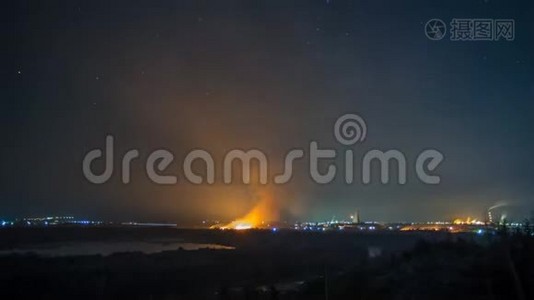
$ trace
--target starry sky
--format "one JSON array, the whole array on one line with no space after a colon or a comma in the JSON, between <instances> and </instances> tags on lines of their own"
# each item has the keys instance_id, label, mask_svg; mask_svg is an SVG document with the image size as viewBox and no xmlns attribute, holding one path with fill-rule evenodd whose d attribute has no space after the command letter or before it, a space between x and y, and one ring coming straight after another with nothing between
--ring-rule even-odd
<instances>
[{"instance_id":1,"label":"starry sky","mask_svg":"<svg viewBox=\"0 0 534 300\"><path fill-rule=\"evenodd\" d=\"M142 220L186 223L206 219L234 219L257 205L259 191L268 189L276 200L284 220L321 220L347 217L357 209L364 220L401 221L445 220L456 217L483 217L485 210L496 203L506 203L512 217L524 218L534 209L534 133L534 12L531 1L264 1L190 1L13 1L3 4L1 33L2 37L1 142L0 218L51 215L68 215L107 220ZM284 185L193 185L185 180L180 170L183 157L194 148L208 149L218 163L230 149L260 149L268 155L274 173L282 170L284 153L293 148L306 148L313 139L323 148L346 149L333 138L333 126L338 116L355 112L365 119L368 129L366 141L353 147L357 165L364 152L371 149L400 149L412 163L418 153L427 148L439 149L446 157L436 172L442 177L440 185L424 185L409 172L407 185L354 182L348 186L341 176L328 186L312 183L305 160L298 162L292 182ZM515 40L475 42L431 41L424 34L425 23L434 17L449 23L452 18L515 19ZM89 150L103 147L108 134L115 136L116 170L109 182L101 185L90 184L82 174L82 159ZM176 158L166 172L179 176L177 185L162 186L149 182L142 163L151 151L162 148L170 150ZM132 164L132 182L126 186L120 182L120 156L132 147L140 150L140 161Z\"/></svg>"}]
</instances>

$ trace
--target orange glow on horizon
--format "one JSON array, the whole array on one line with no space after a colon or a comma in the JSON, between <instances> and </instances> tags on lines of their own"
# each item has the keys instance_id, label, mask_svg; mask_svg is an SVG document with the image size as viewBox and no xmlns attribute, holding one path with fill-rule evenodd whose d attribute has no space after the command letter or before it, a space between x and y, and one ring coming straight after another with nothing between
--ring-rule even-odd
<instances>
[{"instance_id":1,"label":"orange glow on horizon","mask_svg":"<svg viewBox=\"0 0 534 300\"><path fill-rule=\"evenodd\" d=\"M455 219L453 222L453 224L458 225L482 225L485 223L483 222L478 220L470 217L467 217L465 220L460 218Z\"/></svg>"},{"instance_id":2,"label":"orange glow on horizon","mask_svg":"<svg viewBox=\"0 0 534 300\"><path fill-rule=\"evenodd\" d=\"M214 227L221 229L227 229L242 230L258 228L264 228L269 227L268 222L277 221L279 218L278 206L276 204L274 198L270 192L264 190L258 193L258 196L260 200L258 204L248 213L244 216L227 224L220 226Z\"/></svg>"}]
</instances>

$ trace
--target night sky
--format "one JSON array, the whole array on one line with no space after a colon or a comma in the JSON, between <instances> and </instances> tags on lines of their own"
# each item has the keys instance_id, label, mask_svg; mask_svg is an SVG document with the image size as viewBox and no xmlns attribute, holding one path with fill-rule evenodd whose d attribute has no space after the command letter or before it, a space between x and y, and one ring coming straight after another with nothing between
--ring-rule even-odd
<instances>
[{"instance_id":1,"label":"night sky","mask_svg":"<svg viewBox=\"0 0 534 300\"><path fill-rule=\"evenodd\" d=\"M51 215L67 215L106 220L143 220L188 223L208 218L231 220L245 213L256 204L258 191L268 189L275 197L284 220L321 220L347 217L357 209L364 220L399 221L446 220L455 217L483 217L488 207L504 201L512 217L525 218L534 207L534 60L534 9L531 1L338 1L242 1L115 1L5 2L2 7L1 144L0 218ZM237 184L194 185L186 181L180 169L184 156L194 148L208 149L219 166L227 150L258 148L268 155L273 173L282 171L284 154L292 148L307 148L310 141L316 140L322 148L349 149L335 141L332 128L338 116L355 112L365 119L368 129L366 141L353 147L356 165L365 151L372 149L400 149L410 162L424 149L437 148L446 158L436 171L441 177L440 185L424 185L413 176L413 162L408 165L408 184L363 184L358 180L348 186L341 176L327 186L311 182L305 159L296 163L294 178L289 184L264 186ZM430 41L423 32L426 21L438 17L447 23L454 18L515 19L515 40L476 42ZM82 159L89 150L104 147L107 134L115 136L116 169L110 181L101 185L90 184L82 174ZM148 181L143 164L151 150L166 148L175 154L175 161L165 172L179 176L177 185L161 186ZM120 182L120 159L126 150L138 148L142 157L132 165L132 181L128 186Z\"/></svg>"}]
</instances>

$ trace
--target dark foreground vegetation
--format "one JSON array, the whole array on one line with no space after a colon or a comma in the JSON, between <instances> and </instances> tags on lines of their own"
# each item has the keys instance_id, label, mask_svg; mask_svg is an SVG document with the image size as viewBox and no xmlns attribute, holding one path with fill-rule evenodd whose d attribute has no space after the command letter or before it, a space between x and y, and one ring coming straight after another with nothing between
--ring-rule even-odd
<instances>
[{"instance_id":1,"label":"dark foreground vegetation","mask_svg":"<svg viewBox=\"0 0 534 300\"><path fill-rule=\"evenodd\" d=\"M41 257L31 254L24 254L0 256L0 299L27 298L146 299L534 299L534 240L528 233L485 235L434 233L376 233L268 231L234 232L230 231L127 228L77 228L31 229L15 228L0 231L0 250L34 244L48 245L55 243L86 241L147 240L163 242L171 239L202 243L213 243L236 247L236 250L176 250L147 255L142 253L119 253L108 256Z\"/></svg>"}]
</instances>

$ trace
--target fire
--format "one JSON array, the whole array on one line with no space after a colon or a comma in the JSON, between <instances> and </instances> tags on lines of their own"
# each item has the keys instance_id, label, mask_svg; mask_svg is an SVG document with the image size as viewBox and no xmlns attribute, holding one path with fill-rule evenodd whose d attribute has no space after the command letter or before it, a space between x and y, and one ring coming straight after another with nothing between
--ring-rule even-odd
<instances>
[{"instance_id":1,"label":"fire","mask_svg":"<svg viewBox=\"0 0 534 300\"><path fill-rule=\"evenodd\" d=\"M478 220L473 218L472 220L471 217L466 217L468 218L464 220L459 218L458 218L453 221L453 224L458 225L484 225L484 222Z\"/></svg>"},{"instance_id":2,"label":"fire","mask_svg":"<svg viewBox=\"0 0 534 300\"><path fill-rule=\"evenodd\" d=\"M270 226L268 222L273 221L277 221L279 217L278 213L278 209L272 194L267 191L263 191L257 194L261 201L248 213L243 217L224 225L216 227L222 229L228 229L243 230L257 228L265 228Z\"/></svg>"}]
</instances>

